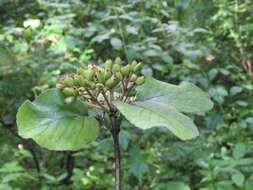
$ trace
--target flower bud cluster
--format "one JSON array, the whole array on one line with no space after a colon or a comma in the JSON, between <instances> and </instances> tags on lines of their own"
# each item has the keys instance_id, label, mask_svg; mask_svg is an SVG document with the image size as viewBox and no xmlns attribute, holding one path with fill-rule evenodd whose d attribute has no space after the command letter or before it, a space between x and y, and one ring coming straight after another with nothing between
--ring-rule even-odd
<instances>
[{"instance_id":1,"label":"flower bud cluster","mask_svg":"<svg viewBox=\"0 0 253 190\"><path fill-rule=\"evenodd\" d=\"M104 67L100 67L96 65L89 65L85 68L78 68L75 73L73 73L65 77L60 79L56 86L57 88L61 89L66 97L64 103L68 104L72 103L77 99L85 101L87 105L93 108L102 109L107 112L114 111L114 107L112 101L118 100L130 103L134 100L135 94L133 93L136 86L142 85L145 81L144 76L140 76L140 72L143 63L135 61L129 64L123 65L123 62L118 56L114 61L108 60L104 63Z\"/></svg>"}]
</instances>

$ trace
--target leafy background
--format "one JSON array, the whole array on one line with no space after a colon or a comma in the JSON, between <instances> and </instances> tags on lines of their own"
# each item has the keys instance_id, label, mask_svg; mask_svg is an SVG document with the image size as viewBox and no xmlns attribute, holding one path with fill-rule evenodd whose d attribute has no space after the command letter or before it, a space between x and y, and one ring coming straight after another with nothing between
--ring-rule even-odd
<instances>
[{"instance_id":1,"label":"leafy background","mask_svg":"<svg viewBox=\"0 0 253 190\"><path fill-rule=\"evenodd\" d=\"M0 0L0 146L1 150L0 169L0 189L7 190L39 189L44 190L57 189L61 190L68 189L113 189L113 159L112 140L106 131L102 131L96 141L77 152L53 152L41 148L32 141L22 139L17 135L15 117L17 109L26 98L32 100L45 89L53 87L58 77L80 66L93 63L101 63L106 59L118 56L127 61L135 59L145 62L145 66L142 71L144 75L175 84L185 80L194 83L208 93L216 105L214 109L205 115L193 116L202 134L192 141L182 142L163 129L138 130L125 121L120 137L121 148L123 152L124 190L172 190L253 190L253 157L252 150L253 114L252 94L253 76L252 72L253 28L253 2L249 0L128 0L124 1L108 0L100 1L68 0Z\"/></svg>"}]
</instances>

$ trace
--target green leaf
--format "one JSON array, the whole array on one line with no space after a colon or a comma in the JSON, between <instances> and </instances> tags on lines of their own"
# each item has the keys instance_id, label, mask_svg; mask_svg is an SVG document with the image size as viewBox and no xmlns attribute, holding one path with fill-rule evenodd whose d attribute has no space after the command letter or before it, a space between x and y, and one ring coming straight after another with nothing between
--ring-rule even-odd
<instances>
[{"instance_id":1,"label":"green leaf","mask_svg":"<svg viewBox=\"0 0 253 190\"><path fill-rule=\"evenodd\" d=\"M225 97L228 96L228 93L226 89L222 86L219 86L215 88L210 88L208 92L211 97L216 101L221 104L224 103Z\"/></svg>"},{"instance_id":2,"label":"green leaf","mask_svg":"<svg viewBox=\"0 0 253 190\"><path fill-rule=\"evenodd\" d=\"M115 102L114 104L125 117L133 124L137 127L144 129L155 127L166 127L174 134L178 137L183 140L187 140L198 136L198 131L191 119L184 115L178 112L174 109L172 109L165 104L163 105L159 105L159 102L151 102L148 101L144 102L137 102L132 105L120 102Z\"/></svg>"},{"instance_id":3,"label":"green leaf","mask_svg":"<svg viewBox=\"0 0 253 190\"><path fill-rule=\"evenodd\" d=\"M191 190L190 187L182 182L169 182L167 185L167 189L170 190L170 189L173 190Z\"/></svg>"},{"instance_id":4,"label":"green leaf","mask_svg":"<svg viewBox=\"0 0 253 190\"><path fill-rule=\"evenodd\" d=\"M242 92L243 89L241 87L237 86L233 86L230 90L230 94L233 96L238 94Z\"/></svg>"},{"instance_id":5,"label":"green leaf","mask_svg":"<svg viewBox=\"0 0 253 190\"><path fill-rule=\"evenodd\" d=\"M39 19L27 19L29 20L25 20L23 24L24 27L27 28L29 27L34 29L40 26L41 23Z\"/></svg>"},{"instance_id":6,"label":"green leaf","mask_svg":"<svg viewBox=\"0 0 253 190\"><path fill-rule=\"evenodd\" d=\"M203 111L211 109L212 103L209 99L206 94L202 92L199 88L189 83L184 83L179 86L168 84L152 79L148 79L142 87L137 89L139 101L132 104L129 104L121 102L114 102L114 104L118 109L131 123L140 128L145 129L156 127L166 127L174 134L182 140L186 140L191 139L199 135L197 128L190 118L179 112L192 112Z\"/></svg>"},{"instance_id":7,"label":"green leaf","mask_svg":"<svg viewBox=\"0 0 253 190\"><path fill-rule=\"evenodd\" d=\"M0 169L0 173L8 173L23 172L24 170L24 168L20 166L18 162L14 161L13 162L5 163Z\"/></svg>"},{"instance_id":8,"label":"green leaf","mask_svg":"<svg viewBox=\"0 0 253 190\"><path fill-rule=\"evenodd\" d=\"M155 57L160 55L157 51L153 49L148 49L150 50L146 50L144 53L144 56L149 57Z\"/></svg>"},{"instance_id":9,"label":"green leaf","mask_svg":"<svg viewBox=\"0 0 253 190\"><path fill-rule=\"evenodd\" d=\"M245 179L244 175L240 172L236 172L236 173L232 175L232 180L238 187L242 187Z\"/></svg>"},{"instance_id":10,"label":"green leaf","mask_svg":"<svg viewBox=\"0 0 253 190\"><path fill-rule=\"evenodd\" d=\"M2 180L2 183L8 183L17 179L23 174L21 173L10 173L12 174L5 175Z\"/></svg>"},{"instance_id":11,"label":"green leaf","mask_svg":"<svg viewBox=\"0 0 253 190\"><path fill-rule=\"evenodd\" d=\"M253 24L246 24L242 25L241 29L242 27L242 31L244 31L248 32L253 31Z\"/></svg>"},{"instance_id":12,"label":"green leaf","mask_svg":"<svg viewBox=\"0 0 253 190\"><path fill-rule=\"evenodd\" d=\"M120 39L116 38L112 38L110 42L111 42L111 44L115 49L120 50L122 47L122 43Z\"/></svg>"},{"instance_id":13,"label":"green leaf","mask_svg":"<svg viewBox=\"0 0 253 190\"><path fill-rule=\"evenodd\" d=\"M92 43L96 42L101 43L105 40L109 39L111 34L113 33L109 32L107 33L102 34L95 36L94 39L93 37L91 41Z\"/></svg>"},{"instance_id":14,"label":"green leaf","mask_svg":"<svg viewBox=\"0 0 253 190\"><path fill-rule=\"evenodd\" d=\"M239 144L236 144L235 148L233 150L233 155L236 160L238 160L244 157L244 156L247 152L246 146L242 143L237 143Z\"/></svg>"},{"instance_id":15,"label":"green leaf","mask_svg":"<svg viewBox=\"0 0 253 190\"><path fill-rule=\"evenodd\" d=\"M125 150L127 149L129 142L130 135L127 131L123 130L122 129L119 135L119 142L122 149Z\"/></svg>"},{"instance_id":16,"label":"green leaf","mask_svg":"<svg viewBox=\"0 0 253 190\"><path fill-rule=\"evenodd\" d=\"M5 48L0 46L0 66L3 65L7 65L5 66L10 65L16 63L16 61L14 55L12 55L12 54L9 50Z\"/></svg>"},{"instance_id":17,"label":"green leaf","mask_svg":"<svg viewBox=\"0 0 253 190\"><path fill-rule=\"evenodd\" d=\"M98 122L93 118L87 117L87 110L81 102L77 101L75 103L68 105L64 105L64 96L60 90L56 89L52 89L48 90L39 96L34 102L26 101L19 109L17 115L17 119L18 131L19 135L25 138L31 138L37 142L40 146L53 150L76 150L81 148L87 143L97 138L98 130Z\"/></svg>"},{"instance_id":18,"label":"green leaf","mask_svg":"<svg viewBox=\"0 0 253 190\"><path fill-rule=\"evenodd\" d=\"M0 190L13 190L12 187L7 184L0 184Z\"/></svg>"},{"instance_id":19,"label":"green leaf","mask_svg":"<svg viewBox=\"0 0 253 190\"><path fill-rule=\"evenodd\" d=\"M136 35L138 34L138 28L134 27L128 25L126 28L126 31L129 33Z\"/></svg>"},{"instance_id":20,"label":"green leaf","mask_svg":"<svg viewBox=\"0 0 253 190\"><path fill-rule=\"evenodd\" d=\"M184 82L179 85L174 85L160 81L151 78L147 79L145 83L137 89L138 94L137 95L138 100L143 101L149 100L150 101L155 101L166 104L180 112L186 112L190 113L207 111L213 108L213 103L209 98L207 94L193 84L186 82Z\"/></svg>"},{"instance_id":21,"label":"green leaf","mask_svg":"<svg viewBox=\"0 0 253 190\"><path fill-rule=\"evenodd\" d=\"M211 69L208 73L209 79L211 80L215 79L218 73L218 70L215 68Z\"/></svg>"},{"instance_id":22,"label":"green leaf","mask_svg":"<svg viewBox=\"0 0 253 190\"><path fill-rule=\"evenodd\" d=\"M133 175L137 177L139 181L141 181L144 174L148 172L149 171L149 167L148 166L145 162L145 158L144 155L141 154L141 151L139 147L134 147L130 152L130 159L128 160L128 164L129 170Z\"/></svg>"}]
</instances>

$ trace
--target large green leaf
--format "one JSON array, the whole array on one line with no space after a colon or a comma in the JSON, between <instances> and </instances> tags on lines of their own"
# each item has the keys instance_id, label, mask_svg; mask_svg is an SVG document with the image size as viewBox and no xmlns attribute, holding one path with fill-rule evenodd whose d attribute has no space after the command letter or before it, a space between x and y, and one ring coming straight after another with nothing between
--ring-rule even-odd
<instances>
[{"instance_id":1,"label":"large green leaf","mask_svg":"<svg viewBox=\"0 0 253 190\"><path fill-rule=\"evenodd\" d=\"M170 108L165 105L156 105L148 104L151 102L137 102L132 105L120 102L115 102L114 104L125 117L132 123L139 128L146 129L154 127L165 127L167 128L178 137L183 140L191 139L192 138L198 136L198 131L191 119L184 115Z\"/></svg>"},{"instance_id":2,"label":"large green leaf","mask_svg":"<svg viewBox=\"0 0 253 190\"><path fill-rule=\"evenodd\" d=\"M138 88L138 95L139 101L135 102L132 104L128 104L121 102L114 102L114 104L125 117L132 123L136 126L143 129L147 129L153 127L164 127L168 128L171 132L181 139L186 140L191 139L195 137L199 134L197 129L195 125L192 120L180 112L194 112L205 111L211 109L213 104L210 100L207 95L198 88L192 84L188 83L184 83L178 86L173 85L169 84L153 79L148 79L146 83L140 88Z\"/></svg>"},{"instance_id":3,"label":"large green leaf","mask_svg":"<svg viewBox=\"0 0 253 190\"><path fill-rule=\"evenodd\" d=\"M97 137L99 124L94 118L87 117L87 110L84 105L80 102L76 101L75 103L68 105L64 105L64 96L59 89L52 89L45 92L38 97L34 102L26 101L19 109L17 115L17 122L19 135L25 138L31 138L37 142L40 145L49 149L54 150L76 150L81 148L87 143L93 140Z\"/></svg>"},{"instance_id":4,"label":"large green leaf","mask_svg":"<svg viewBox=\"0 0 253 190\"><path fill-rule=\"evenodd\" d=\"M201 112L209 110L213 107L213 103L209 98L207 94L193 84L186 82L184 82L179 85L174 85L170 84L150 78L149 77L144 84L137 89L138 93L138 97L137 97L139 101L144 101L148 100L163 103L168 105L172 107L181 112L187 112L192 113L197 112Z\"/></svg>"}]
</instances>

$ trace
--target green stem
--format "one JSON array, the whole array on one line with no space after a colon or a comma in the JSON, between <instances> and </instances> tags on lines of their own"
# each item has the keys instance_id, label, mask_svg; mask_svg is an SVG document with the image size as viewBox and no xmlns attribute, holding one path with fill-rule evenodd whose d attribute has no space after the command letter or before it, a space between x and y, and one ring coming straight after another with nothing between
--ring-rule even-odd
<instances>
[{"instance_id":1,"label":"green stem","mask_svg":"<svg viewBox=\"0 0 253 190\"><path fill-rule=\"evenodd\" d=\"M126 42L124 34L122 29L122 25L120 20L119 19L119 14L117 10L116 9L117 18L117 22L120 34L122 40L123 48L125 55L126 57L128 53L127 54Z\"/></svg>"}]
</instances>

